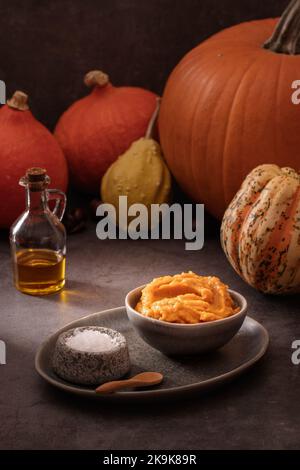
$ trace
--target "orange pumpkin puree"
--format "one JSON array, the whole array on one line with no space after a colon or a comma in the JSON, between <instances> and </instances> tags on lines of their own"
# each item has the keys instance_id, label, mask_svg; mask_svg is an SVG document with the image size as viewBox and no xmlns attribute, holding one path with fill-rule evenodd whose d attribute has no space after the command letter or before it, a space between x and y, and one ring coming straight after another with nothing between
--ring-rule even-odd
<instances>
[{"instance_id":1,"label":"orange pumpkin puree","mask_svg":"<svg viewBox=\"0 0 300 470\"><path fill-rule=\"evenodd\" d=\"M222 283L219 278L210 276L208 277L200 276L192 272L188 272L171 276L165 276L157 278L148 284L142 291L142 296L136 307L137 311L146 316L163 321L168 322L186 324L193 324L218 320L228 317L236 313L240 310L234 303L228 291L228 286Z\"/></svg>"}]
</instances>

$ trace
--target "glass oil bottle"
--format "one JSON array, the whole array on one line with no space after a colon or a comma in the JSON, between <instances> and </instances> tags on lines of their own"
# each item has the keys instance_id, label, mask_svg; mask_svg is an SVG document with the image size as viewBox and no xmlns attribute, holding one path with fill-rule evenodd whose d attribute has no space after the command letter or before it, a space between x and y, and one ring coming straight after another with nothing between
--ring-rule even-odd
<instances>
[{"instance_id":1,"label":"glass oil bottle","mask_svg":"<svg viewBox=\"0 0 300 470\"><path fill-rule=\"evenodd\" d=\"M45 295L57 292L63 288L65 283L66 231L61 221L66 207L66 197L64 193L58 190L48 189L50 179L43 168L32 168L27 171L25 176L21 178L20 185L26 188L26 209L11 227L10 234L10 240L13 263L14 281L16 288L23 293L34 295ZM49 209L48 202L55 199L54 210Z\"/></svg>"}]
</instances>

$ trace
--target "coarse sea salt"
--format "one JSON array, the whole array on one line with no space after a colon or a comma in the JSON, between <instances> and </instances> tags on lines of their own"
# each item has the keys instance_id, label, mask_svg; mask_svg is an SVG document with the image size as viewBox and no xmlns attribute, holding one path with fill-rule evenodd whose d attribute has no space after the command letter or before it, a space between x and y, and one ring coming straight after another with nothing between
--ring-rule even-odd
<instances>
[{"instance_id":1,"label":"coarse sea salt","mask_svg":"<svg viewBox=\"0 0 300 470\"><path fill-rule=\"evenodd\" d=\"M76 329L72 336L67 339L66 344L70 348L83 352L95 353L99 353L108 351L114 348L117 344L116 340L107 334L96 330L87 330L89 329L76 332Z\"/></svg>"}]
</instances>

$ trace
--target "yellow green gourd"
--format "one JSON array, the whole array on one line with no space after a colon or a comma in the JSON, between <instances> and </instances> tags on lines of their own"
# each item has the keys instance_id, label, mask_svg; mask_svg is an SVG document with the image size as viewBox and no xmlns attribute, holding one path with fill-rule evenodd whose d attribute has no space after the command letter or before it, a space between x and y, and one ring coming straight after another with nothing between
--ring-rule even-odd
<instances>
[{"instance_id":1,"label":"yellow green gourd","mask_svg":"<svg viewBox=\"0 0 300 470\"><path fill-rule=\"evenodd\" d=\"M164 161L159 143L152 138L153 129L156 121L159 110L159 101L158 99L157 107L150 121L146 135L133 143L128 150L117 159L109 168L102 179L101 190L101 195L102 201L113 205L118 213L119 201L119 196L127 196L128 206L138 203L144 204L149 209L152 204L160 204L170 202L171 192L171 176L167 166Z\"/></svg>"}]
</instances>

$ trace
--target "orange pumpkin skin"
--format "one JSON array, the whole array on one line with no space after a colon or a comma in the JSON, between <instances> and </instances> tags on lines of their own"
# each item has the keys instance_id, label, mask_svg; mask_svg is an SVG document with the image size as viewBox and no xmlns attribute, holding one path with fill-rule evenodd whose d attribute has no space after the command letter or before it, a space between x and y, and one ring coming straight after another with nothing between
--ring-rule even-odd
<instances>
[{"instance_id":1,"label":"orange pumpkin skin","mask_svg":"<svg viewBox=\"0 0 300 470\"><path fill-rule=\"evenodd\" d=\"M88 193L99 193L100 182L102 177L111 164L123 153L129 148L132 142L144 136L150 119L156 106L156 94L140 88L130 87L115 87L109 83L103 86L95 86L90 94L76 102L62 115L55 129L55 135L67 159L72 182L78 189Z\"/></svg>"},{"instance_id":2,"label":"orange pumpkin skin","mask_svg":"<svg viewBox=\"0 0 300 470\"><path fill-rule=\"evenodd\" d=\"M1 177L0 190L0 228L9 228L11 225L25 209L25 200L24 189L19 186L19 179L23 176L27 169L34 166L46 168L51 180L51 187L66 191L68 182L68 173L67 164L63 153L54 137L41 123L37 121L29 110L19 110L11 108L6 104L0 110L0 173Z\"/></svg>"},{"instance_id":3,"label":"orange pumpkin skin","mask_svg":"<svg viewBox=\"0 0 300 470\"><path fill-rule=\"evenodd\" d=\"M249 284L262 292L272 294L300 293L300 175L294 170L290 168L280 168L276 165L266 164L256 168L248 175L235 197L227 209L224 216L221 229L221 241L223 249L229 261L238 274Z\"/></svg>"},{"instance_id":4,"label":"orange pumpkin skin","mask_svg":"<svg viewBox=\"0 0 300 470\"><path fill-rule=\"evenodd\" d=\"M299 123L300 119L300 106L294 106L291 100L292 92L292 83L299 77L300 63L300 55L290 55L277 53L263 48L263 44L271 35L278 21L274 18L241 24L225 30L209 39L186 55L175 69L168 80L163 96L159 121L161 145L169 167L180 186L195 201L205 203L207 210L218 218L222 218L225 210L245 177L254 167L264 163L275 163L281 166L298 167L300 143Z\"/></svg>"}]
</instances>

